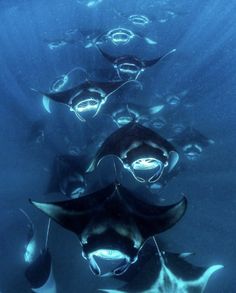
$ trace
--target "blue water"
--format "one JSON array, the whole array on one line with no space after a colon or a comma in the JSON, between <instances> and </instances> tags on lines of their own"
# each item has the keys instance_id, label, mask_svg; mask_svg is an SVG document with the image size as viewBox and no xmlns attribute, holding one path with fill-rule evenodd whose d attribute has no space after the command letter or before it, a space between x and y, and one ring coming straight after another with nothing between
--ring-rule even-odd
<instances>
[{"instance_id":1,"label":"blue water","mask_svg":"<svg viewBox=\"0 0 236 293\"><path fill-rule=\"evenodd\" d=\"M232 293L236 292L235 268L236 258L235 241L236 229L235 220L236 200L235 196L236 184L236 124L235 120L236 106L235 100L236 88L235 20L236 6L235 1L211 0L171 1L139 0L119 1L105 0L92 8L72 0L10 1L0 2L0 99L1 103L0 190L1 225L0 230L0 292L7 293L31 292L23 273L25 266L23 258L27 222L18 209L23 207L34 221L40 242L44 242L47 218L28 204L28 197L43 201L50 200L45 194L53 160L56 155L68 152L70 147L83 148L92 134L103 132L107 135L114 131L115 127L108 118L101 115L87 125L80 122L67 108L57 104L52 104L52 114L47 113L43 107L41 97L33 92L31 88L47 91L54 80L77 66L83 67L94 78L106 81L113 73L111 65L99 53L96 48L85 48L81 40L82 36L80 32L93 31L105 32L112 28L122 26L158 41L158 45L149 45L140 38L133 44L121 48L107 45L103 47L114 55L128 50L143 58L153 59L176 47L176 53L146 71L139 80L143 86L142 91L122 91L122 95L115 97L121 99L126 98L145 106L158 103L157 95L176 94L186 90L188 94L173 111L168 112L166 119L196 128L207 137L216 142L205 149L198 160L193 162L182 158L187 168L171 181L157 196L152 195L150 199L153 203L159 202L160 198L166 198L166 202L174 202L183 192L189 200L188 211L180 223L161 236L172 251L192 251L197 254L190 260L194 263L205 267L215 264L224 264L224 269L218 272L209 280L205 293ZM86 261L82 258L79 242L74 235L54 224L49 239L49 245L52 256L58 292L95 292L100 288L116 288L116 281L109 279L100 279L92 275ZM153 21L143 28L133 25L126 18L131 14L144 14ZM45 135L44 140L37 144L37 137L29 136L36 121L40 123ZM53 40L68 40L66 44L53 50L47 46ZM75 30L75 34L66 39L64 34L70 30ZM163 137L168 138L171 134L168 129L161 132Z\"/></svg>"}]
</instances>

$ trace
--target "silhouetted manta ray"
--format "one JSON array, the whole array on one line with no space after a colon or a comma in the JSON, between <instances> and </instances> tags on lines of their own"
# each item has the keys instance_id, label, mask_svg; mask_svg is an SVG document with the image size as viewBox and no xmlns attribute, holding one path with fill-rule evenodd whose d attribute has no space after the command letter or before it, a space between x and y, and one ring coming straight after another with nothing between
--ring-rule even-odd
<instances>
[{"instance_id":1,"label":"silhouetted manta ray","mask_svg":"<svg viewBox=\"0 0 236 293\"><path fill-rule=\"evenodd\" d=\"M46 193L61 193L66 196L70 198L74 198L78 197L85 192L86 186L86 180L84 176L85 172L83 165L87 165L84 163L85 159L84 156L66 155L60 155L55 158L53 165L52 175L50 180L48 189Z\"/></svg>"},{"instance_id":2,"label":"silhouetted manta ray","mask_svg":"<svg viewBox=\"0 0 236 293\"><path fill-rule=\"evenodd\" d=\"M20 210L26 217L29 223L27 228L29 228L27 236L26 250L24 255L24 259L27 264L27 267L25 271L25 276L30 285L32 292L39 293L56 293L56 285L53 274L52 270L51 257L49 251L47 247L49 233L50 225L51 220L49 219L47 230L45 248L41 250L39 255L36 258L36 251L37 245L36 247L35 231L34 226L32 221L28 215L24 210L20 209Z\"/></svg>"},{"instance_id":3,"label":"silhouetted manta ray","mask_svg":"<svg viewBox=\"0 0 236 293\"><path fill-rule=\"evenodd\" d=\"M65 228L75 233L79 238L83 251L82 256L89 261L92 272L97 275L118 275L123 273L127 270L129 266L137 260L139 252L146 240L152 236L165 231L175 225L183 216L187 207L187 200L184 198L176 204L165 206L154 206L144 202L135 197L131 192L121 185L115 184L111 184L105 188L83 197L67 201L48 203L40 203L29 200L32 204L57 222ZM101 261L108 260L119 261L119 266L114 268L108 273L102 274L96 259Z\"/></svg>"},{"instance_id":4,"label":"silhouetted manta ray","mask_svg":"<svg viewBox=\"0 0 236 293\"><path fill-rule=\"evenodd\" d=\"M48 98L53 100L56 102L62 103L68 106L71 111L75 112L76 116L82 121L85 122L87 118L84 118L84 114L88 113L92 113L91 117L95 117L99 112L101 108L106 102L108 97L110 96L123 86L130 82L136 82L134 81L130 80L126 82L121 81L115 82L103 82L87 81L71 89L60 92L48 93L41 92L37 90L33 89L35 91L42 94Z\"/></svg>"},{"instance_id":5,"label":"silhouetted manta ray","mask_svg":"<svg viewBox=\"0 0 236 293\"><path fill-rule=\"evenodd\" d=\"M208 281L212 274L223 267L222 265L214 265L208 268L196 266L186 261L186 258L193 253L180 253L162 252L160 255L156 254L152 250L152 253L145 257L144 261L139 266L135 264L137 270L129 272L133 267L124 275L115 277L126 282L127 283L118 290L103 289L99 291L110 293L155 293L159 292L168 293L202 293L207 285Z\"/></svg>"},{"instance_id":6,"label":"silhouetted manta ray","mask_svg":"<svg viewBox=\"0 0 236 293\"><path fill-rule=\"evenodd\" d=\"M150 117L156 115L162 110L163 106L163 105L159 104L154 106L149 107L138 104L127 102L129 103L127 103L119 101L118 102L108 103L103 107L102 113L111 117L115 124L119 127L123 126L133 121L137 121L135 122L150 120Z\"/></svg>"},{"instance_id":7,"label":"silhouetted manta ray","mask_svg":"<svg viewBox=\"0 0 236 293\"><path fill-rule=\"evenodd\" d=\"M117 156L121 161L124 167L131 172L135 179L141 182L147 182L152 183L158 180L161 176L165 168L170 172L174 167L178 161L179 157L178 153L172 145L155 132L135 122L131 122L116 131L109 136L98 151L94 159L87 170L89 172L94 171L97 166L104 157L110 155Z\"/></svg>"},{"instance_id":8,"label":"silhouetted manta ray","mask_svg":"<svg viewBox=\"0 0 236 293\"><path fill-rule=\"evenodd\" d=\"M38 293L56 293L56 285L53 274L51 260L51 256L47 248L40 253L40 254L27 268L25 272L25 276L29 283L33 292Z\"/></svg>"},{"instance_id":9,"label":"silhouetted manta ray","mask_svg":"<svg viewBox=\"0 0 236 293\"><path fill-rule=\"evenodd\" d=\"M191 127L187 127L184 131L179 134L178 134L171 139L175 144L180 146L182 149L184 153L189 160L194 160L198 159L202 152L204 148L208 147L209 145L214 144L214 140L208 138L202 134L197 130Z\"/></svg>"},{"instance_id":10,"label":"silhouetted manta ray","mask_svg":"<svg viewBox=\"0 0 236 293\"><path fill-rule=\"evenodd\" d=\"M162 60L166 57L172 53L176 51L176 49L174 49L165 54L160 57L150 60L142 60L139 58L135 56L131 55L125 55L117 57L104 52L98 45L97 47L100 52L108 61L112 63L115 70L116 70L117 74L121 80L136 79L137 79L142 72L144 72L147 67L150 67L154 65L158 62Z\"/></svg>"}]
</instances>

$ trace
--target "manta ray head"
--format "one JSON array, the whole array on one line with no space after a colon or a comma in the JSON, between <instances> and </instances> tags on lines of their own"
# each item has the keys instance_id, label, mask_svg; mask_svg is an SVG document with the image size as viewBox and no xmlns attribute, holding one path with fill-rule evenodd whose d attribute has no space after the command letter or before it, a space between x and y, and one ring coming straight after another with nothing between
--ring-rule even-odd
<instances>
[{"instance_id":1,"label":"manta ray head","mask_svg":"<svg viewBox=\"0 0 236 293\"><path fill-rule=\"evenodd\" d=\"M123 28L117 28L109 31L106 35L107 38L111 40L111 42L115 45L125 45L129 43L131 39L133 39L135 36L135 34L130 30Z\"/></svg>"},{"instance_id":2,"label":"manta ray head","mask_svg":"<svg viewBox=\"0 0 236 293\"><path fill-rule=\"evenodd\" d=\"M118 222L115 222L110 219L109 222L111 224L105 223L99 223L93 228L93 232L89 235L83 234L81 240L82 247L83 251L82 256L89 261L90 268L95 275L103 276L116 275L123 274L128 268L132 263L136 262L138 257L138 253L142 245L143 240L137 229L131 226L129 227L124 227L124 225Z\"/></svg>"},{"instance_id":3,"label":"manta ray head","mask_svg":"<svg viewBox=\"0 0 236 293\"><path fill-rule=\"evenodd\" d=\"M159 180L162 175L164 170L168 165L168 155L163 149L144 143L139 145L135 146L127 151L125 155L124 164L125 168L129 170L137 181L142 182L146 182L153 183Z\"/></svg>"},{"instance_id":4,"label":"manta ray head","mask_svg":"<svg viewBox=\"0 0 236 293\"><path fill-rule=\"evenodd\" d=\"M74 111L77 117L84 123L87 119L95 117L99 112L102 106L106 101L106 93L100 89L99 88L91 87L86 90L82 90L77 93L70 99L69 104L71 111Z\"/></svg>"},{"instance_id":5,"label":"manta ray head","mask_svg":"<svg viewBox=\"0 0 236 293\"><path fill-rule=\"evenodd\" d=\"M118 127L121 127L133 121L134 121L139 118L139 113L136 112L132 110L127 106L126 108L120 109L113 113L112 116L113 121L115 122Z\"/></svg>"},{"instance_id":6,"label":"manta ray head","mask_svg":"<svg viewBox=\"0 0 236 293\"><path fill-rule=\"evenodd\" d=\"M114 65L114 67L116 70L118 75L122 80L137 79L141 73L142 72L144 71L144 68L140 67L139 65L132 62L125 62L123 63L118 63Z\"/></svg>"}]
</instances>

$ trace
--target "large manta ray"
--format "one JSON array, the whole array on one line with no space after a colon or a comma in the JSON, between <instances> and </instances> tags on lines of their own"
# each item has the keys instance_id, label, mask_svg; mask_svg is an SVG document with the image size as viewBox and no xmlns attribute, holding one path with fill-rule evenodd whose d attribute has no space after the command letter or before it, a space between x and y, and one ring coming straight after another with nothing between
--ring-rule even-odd
<instances>
[{"instance_id":1,"label":"large manta ray","mask_svg":"<svg viewBox=\"0 0 236 293\"><path fill-rule=\"evenodd\" d=\"M92 272L97 275L119 275L125 272L131 264L135 262L138 258L138 253L147 239L168 229L175 225L183 216L187 207L187 200L184 198L176 204L165 206L154 206L140 200L124 187L117 184L111 184L101 190L80 198L67 201L48 203L39 203L31 200L33 205L53 219L65 228L75 233L79 238L83 251L82 256L89 261ZM103 274L97 261L115 261L119 262L119 266Z\"/></svg>"},{"instance_id":2,"label":"large manta ray","mask_svg":"<svg viewBox=\"0 0 236 293\"><path fill-rule=\"evenodd\" d=\"M176 49L174 49L165 54L160 57L150 60L142 60L139 58L135 56L131 55L125 55L117 57L111 55L107 53L105 53L98 45L98 49L103 56L110 62L114 65L113 66L117 73L118 77L122 80L137 79L140 75L141 73L145 71L145 69L154 65L166 57L170 54L176 51Z\"/></svg>"},{"instance_id":3,"label":"large manta ray","mask_svg":"<svg viewBox=\"0 0 236 293\"><path fill-rule=\"evenodd\" d=\"M185 260L192 253L179 253L163 252L159 254L155 254L155 252L149 248L149 252L143 257L143 261L134 265L126 274L115 277L127 283L118 290L103 289L102 292L115 293L154 293L158 292L179 293L203 293L208 281L212 274L223 267L222 265L214 265L208 268L196 266ZM136 268L132 271L133 267Z\"/></svg>"},{"instance_id":4,"label":"large manta ray","mask_svg":"<svg viewBox=\"0 0 236 293\"><path fill-rule=\"evenodd\" d=\"M113 155L119 158L126 169L131 172L135 179L141 182L147 182L152 183L158 180L162 176L164 169L167 169L169 173L174 167L178 161L179 157L178 153L172 145L155 132L135 122L131 122L110 135L104 142L100 149L98 151L94 159L87 170L88 172L92 172L104 157L109 155Z\"/></svg>"},{"instance_id":5,"label":"large manta ray","mask_svg":"<svg viewBox=\"0 0 236 293\"><path fill-rule=\"evenodd\" d=\"M35 91L40 93L50 99L56 102L63 103L69 107L71 111L75 112L76 116L85 123L87 115L94 117L98 114L101 108L106 102L108 97L110 96L127 83L132 82L131 80L126 82L103 82L87 81L71 89L60 92L55 92L45 93L32 89Z\"/></svg>"}]
</instances>

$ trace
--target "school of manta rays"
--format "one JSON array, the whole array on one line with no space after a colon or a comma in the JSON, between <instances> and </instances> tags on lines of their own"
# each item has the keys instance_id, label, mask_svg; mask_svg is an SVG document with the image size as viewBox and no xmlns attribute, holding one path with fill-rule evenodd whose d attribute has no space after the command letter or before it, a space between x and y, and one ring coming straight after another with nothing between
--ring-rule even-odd
<instances>
[{"instance_id":1,"label":"school of manta rays","mask_svg":"<svg viewBox=\"0 0 236 293\"><path fill-rule=\"evenodd\" d=\"M123 282L122 287L111 289L99 289L103 292L145 292L190 293L203 292L212 274L224 266L214 265L210 267L202 267L196 266L187 261L187 257L193 254L189 252L176 253L163 250L158 242L158 235L176 225L183 217L187 209L187 199L184 195L178 202L170 205L158 205L149 203L142 199L120 181L128 173L133 184L145 188L145 194L156 194L185 168L179 162L182 155L187 162L196 162L204 149L214 143L194 128L179 124L173 124L174 134L171 138L166 139L156 131L167 125L172 112L167 110L168 106L175 107L187 94L186 90L177 95L168 95L167 100L157 105L146 106L127 102L121 97L117 100L113 97L127 88L133 88L137 91L142 91L140 76L163 60L170 63L177 50L173 48L152 59L143 59L132 54L114 56L104 49L102 44L109 44L114 47L123 49L136 38L150 46L156 46L156 41L132 30L118 26L95 36L90 34L85 37L85 48L95 47L98 54L113 67L115 78L106 82L87 78L85 81L70 88L63 89L74 69L53 82L49 90L33 89L42 99L43 107L51 114L51 104L61 103L77 116L78 122L84 125L100 115L109 115L116 128L114 132L107 136L98 144L95 153L69 154L57 156L55 160L55 167L49 192L56 192L66 196L67 200L42 203L30 199L31 204L49 217L47 235L49 231L51 219L78 236L82 251L82 256L87 260L92 273L100 277L111 277ZM29 223L29 231L25 254L27 265L25 275L33 292L56 292L56 281L54 277L50 251L47 244L37 257L32 257L31 250L35 244L34 233L34 225L27 213L21 210ZM100 188L94 187L92 192L88 192L89 176L98 171L104 160L110 165L104 172L115 174L113 182L106 184ZM127 17L135 27L143 27L152 21L146 16L137 14L126 16L120 14L120 17ZM101 1L86 1L88 7L93 7ZM51 42L49 49L61 46L61 40L58 44Z\"/></svg>"}]
</instances>

